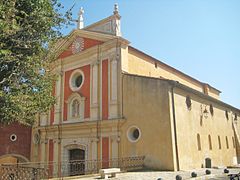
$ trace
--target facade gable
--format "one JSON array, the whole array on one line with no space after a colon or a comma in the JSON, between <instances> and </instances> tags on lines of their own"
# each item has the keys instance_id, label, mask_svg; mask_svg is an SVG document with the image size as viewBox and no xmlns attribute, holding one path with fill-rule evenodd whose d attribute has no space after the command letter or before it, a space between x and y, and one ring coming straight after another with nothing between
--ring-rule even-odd
<instances>
[{"instance_id":1,"label":"facade gable","mask_svg":"<svg viewBox=\"0 0 240 180\"><path fill-rule=\"evenodd\" d=\"M89 38L78 36L76 36L72 42L59 56L59 58L63 58L62 59L66 57L70 56L74 54L79 53L87 49L92 47L103 43L102 41L97 40Z\"/></svg>"}]
</instances>

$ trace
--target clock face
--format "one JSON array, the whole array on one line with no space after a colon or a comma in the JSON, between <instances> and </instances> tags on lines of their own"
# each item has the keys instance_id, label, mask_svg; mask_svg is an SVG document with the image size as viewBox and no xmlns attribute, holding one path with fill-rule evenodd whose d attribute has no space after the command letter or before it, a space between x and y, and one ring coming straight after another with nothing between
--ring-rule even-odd
<instances>
[{"instance_id":1,"label":"clock face","mask_svg":"<svg viewBox=\"0 0 240 180\"><path fill-rule=\"evenodd\" d=\"M72 46L72 53L75 54L82 51L84 48L84 39L80 37L77 37L73 43Z\"/></svg>"}]
</instances>

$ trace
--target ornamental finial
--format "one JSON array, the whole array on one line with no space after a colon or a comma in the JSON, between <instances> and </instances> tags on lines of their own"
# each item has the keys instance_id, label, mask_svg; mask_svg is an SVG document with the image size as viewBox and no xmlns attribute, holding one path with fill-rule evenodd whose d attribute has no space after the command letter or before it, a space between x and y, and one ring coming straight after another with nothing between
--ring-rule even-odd
<instances>
[{"instance_id":1,"label":"ornamental finial","mask_svg":"<svg viewBox=\"0 0 240 180\"><path fill-rule=\"evenodd\" d=\"M84 11L83 7L81 7L79 12L78 15L79 15L78 20L78 29L80 29L84 28L84 24L83 17Z\"/></svg>"},{"instance_id":2,"label":"ornamental finial","mask_svg":"<svg viewBox=\"0 0 240 180\"><path fill-rule=\"evenodd\" d=\"M114 15L119 13L119 11L118 4L116 2L114 5L114 12L113 10Z\"/></svg>"}]
</instances>

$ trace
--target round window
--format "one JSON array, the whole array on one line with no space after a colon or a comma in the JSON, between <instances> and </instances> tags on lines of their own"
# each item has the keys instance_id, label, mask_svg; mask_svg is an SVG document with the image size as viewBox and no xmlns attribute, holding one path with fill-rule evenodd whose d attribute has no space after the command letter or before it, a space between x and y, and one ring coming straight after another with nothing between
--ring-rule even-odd
<instances>
[{"instance_id":1,"label":"round window","mask_svg":"<svg viewBox=\"0 0 240 180\"><path fill-rule=\"evenodd\" d=\"M69 82L70 84L70 88L74 91L76 91L80 89L83 83L84 79L84 78L83 74L81 70L77 70L73 72L70 78Z\"/></svg>"},{"instance_id":2,"label":"round window","mask_svg":"<svg viewBox=\"0 0 240 180\"><path fill-rule=\"evenodd\" d=\"M15 141L17 140L17 136L15 134L11 134L13 135L10 135L10 140L14 142Z\"/></svg>"},{"instance_id":3,"label":"round window","mask_svg":"<svg viewBox=\"0 0 240 180\"><path fill-rule=\"evenodd\" d=\"M130 142L137 142L140 138L141 134L140 129L134 126L133 126L129 128L128 131L127 136Z\"/></svg>"}]
</instances>

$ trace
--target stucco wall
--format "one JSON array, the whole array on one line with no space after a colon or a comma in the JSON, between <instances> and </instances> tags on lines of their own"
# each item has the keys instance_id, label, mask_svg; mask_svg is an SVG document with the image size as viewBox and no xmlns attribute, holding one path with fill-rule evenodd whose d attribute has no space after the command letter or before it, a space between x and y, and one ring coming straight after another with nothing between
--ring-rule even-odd
<instances>
[{"instance_id":1,"label":"stucco wall","mask_svg":"<svg viewBox=\"0 0 240 180\"><path fill-rule=\"evenodd\" d=\"M169 115L168 86L167 82L161 81L157 80L159 79L127 75L123 75L123 114L126 119L126 123L122 126L121 131L121 156L140 156L144 155L146 157L145 162L146 166L154 169L169 170L174 170L173 155L172 138L171 125ZM140 130L141 134L140 139L136 142L130 142L127 137L128 129L132 126L137 126Z\"/></svg>"},{"instance_id":2,"label":"stucco wall","mask_svg":"<svg viewBox=\"0 0 240 180\"><path fill-rule=\"evenodd\" d=\"M204 92L204 87L201 83L196 81L189 77L185 76L177 71L167 66L160 63L161 62L158 63L150 58L130 48L128 48L128 72L132 74L142 75L144 76L155 77L159 78L159 77L168 79L178 81L183 84L201 92ZM217 99L219 99L219 93L215 90L211 88L208 88L208 94L213 97ZM156 67L155 65L156 62Z\"/></svg>"},{"instance_id":3,"label":"stucco wall","mask_svg":"<svg viewBox=\"0 0 240 180\"><path fill-rule=\"evenodd\" d=\"M26 126L18 124L19 123L13 123L13 124L5 126L1 125L0 128L0 144L1 142L0 149L0 158L10 156L18 157L22 157L28 160L30 159L30 155L31 137L31 127ZM11 141L10 138L11 134L15 134L17 138L15 141Z\"/></svg>"},{"instance_id":4,"label":"stucco wall","mask_svg":"<svg viewBox=\"0 0 240 180\"><path fill-rule=\"evenodd\" d=\"M236 150L233 144L234 130L232 124L233 119L232 118L231 109L210 101L206 99L201 98L198 96L180 89L175 88L174 92L175 108L176 117L177 133L178 149L180 169L183 170L187 169L205 167L205 158L210 158L212 162L212 166L227 166L232 165L236 163ZM189 95L192 103L191 110L188 109L186 103L186 96ZM201 150L198 149L197 133L200 135ZM209 142L208 138L209 134L211 136L212 146L212 150L209 149ZM206 106L208 113L208 117L206 118L202 116ZM214 114L211 116L210 109L210 104L212 104ZM227 109L229 112L229 119L226 118L225 112ZM220 136L221 144L221 149L219 149L218 136ZM226 140L227 136L229 146L227 149Z\"/></svg>"}]
</instances>

